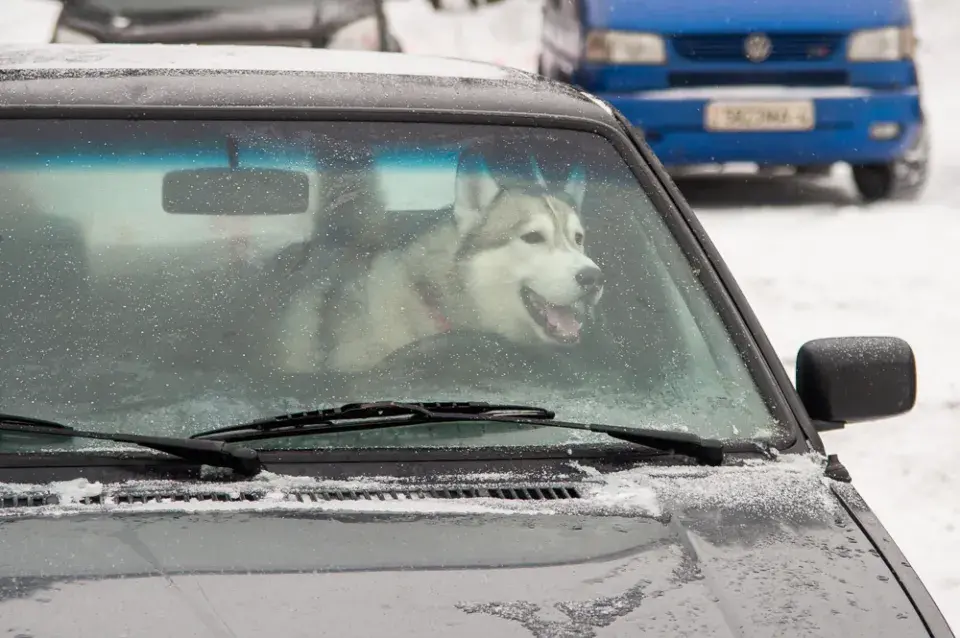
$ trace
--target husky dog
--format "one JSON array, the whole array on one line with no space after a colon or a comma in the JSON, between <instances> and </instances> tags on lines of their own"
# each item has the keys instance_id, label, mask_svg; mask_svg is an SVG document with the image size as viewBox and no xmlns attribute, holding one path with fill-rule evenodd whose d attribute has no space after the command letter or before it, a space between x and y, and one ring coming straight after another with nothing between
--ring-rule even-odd
<instances>
[{"instance_id":1,"label":"husky dog","mask_svg":"<svg viewBox=\"0 0 960 638\"><path fill-rule=\"evenodd\" d=\"M583 322L590 317L603 292L603 275L598 265L586 255L584 231L577 209L583 200L583 179L568 179L562 194L550 194L544 189L503 185L476 161L461 164L457 179L453 215L400 246L385 240L398 235L389 226L391 217L368 194L376 192L368 177L357 176L361 183L345 190L325 210L327 230L318 230L318 237L329 232L330 212L352 202L353 219L346 222L346 228L360 224L350 236L352 247L333 256L324 249L326 260L306 254L287 281L289 302L284 304L275 326L276 366L286 373L307 373L322 369L351 374L372 369L391 353L421 339L453 330L473 330L496 334L518 344L566 348L579 342Z\"/></svg>"}]
</instances>

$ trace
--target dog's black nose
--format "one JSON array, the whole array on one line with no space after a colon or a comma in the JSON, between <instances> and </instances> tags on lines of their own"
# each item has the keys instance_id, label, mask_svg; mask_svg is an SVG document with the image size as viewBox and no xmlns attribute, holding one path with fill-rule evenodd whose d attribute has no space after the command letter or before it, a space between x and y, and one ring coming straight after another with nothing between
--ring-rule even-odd
<instances>
[{"instance_id":1,"label":"dog's black nose","mask_svg":"<svg viewBox=\"0 0 960 638\"><path fill-rule=\"evenodd\" d=\"M598 268L594 267L589 267L583 269L576 274L575 278L578 284L585 288L598 287L603 283L604 279L602 271Z\"/></svg>"}]
</instances>

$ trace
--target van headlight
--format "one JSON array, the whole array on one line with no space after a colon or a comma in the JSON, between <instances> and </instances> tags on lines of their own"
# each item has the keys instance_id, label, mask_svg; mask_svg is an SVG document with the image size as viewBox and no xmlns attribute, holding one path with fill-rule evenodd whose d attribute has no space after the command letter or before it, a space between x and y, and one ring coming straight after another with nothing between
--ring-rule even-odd
<instances>
[{"instance_id":1,"label":"van headlight","mask_svg":"<svg viewBox=\"0 0 960 638\"><path fill-rule=\"evenodd\" d=\"M606 62L620 64L663 64L666 60L666 52L664 39L659 34L635 32L595 30L588 32L584 46L584 56L587 61L594 62Z\"/></svg>"},{"instance_id":2,"label":"van headlight","mask_svg":"<svg viewBox=\"0 0 960 638\"><path fill-rule=\"evenodd\" d=\"M884 28L857 31L850 35L847 50L847 58L851 61L894 61L913 58L916 44L914 33L912 27L888 27Z\"/></svg>"},{"instance_id":3,"label":"van headlight","mask_svg":"<svg viewBox=\"0 0 960 638\"><path fill-rule=\"evenodd\" d=\"M100 43L98 39L86 33L67 27L60 26L55 30L52 41L53 43L76 44L95 44Z\"/></svg>"}]
</instances>

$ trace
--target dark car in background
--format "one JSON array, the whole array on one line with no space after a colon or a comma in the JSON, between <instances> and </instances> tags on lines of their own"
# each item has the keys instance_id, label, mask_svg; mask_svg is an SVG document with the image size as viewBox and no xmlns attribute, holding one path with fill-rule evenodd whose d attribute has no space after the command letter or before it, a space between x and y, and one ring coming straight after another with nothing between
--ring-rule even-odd
<instances>
[{"instance_id":1,"label":"dark car in background","mask_svg":"<svg viewBox=\"0 0 960 638\"><path fill-rule=\"evenodd\" d=\"M53 42L79 44L112 43L214 44L272 45L303 47L389 51L399 52L402 48L390 28L382 0L275 0L271 2L255 0L64 0L64 6L53 37Z\"/></svg>"}]
</instances>

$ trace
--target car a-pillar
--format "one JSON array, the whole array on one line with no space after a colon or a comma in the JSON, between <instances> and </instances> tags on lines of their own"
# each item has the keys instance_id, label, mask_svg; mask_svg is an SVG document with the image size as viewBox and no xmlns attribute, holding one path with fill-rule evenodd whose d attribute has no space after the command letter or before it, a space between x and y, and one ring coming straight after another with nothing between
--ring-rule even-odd
<instances>
[{"instance_id":1,"label":"car a-pillar","mask_svg":"<svg viewBox=\"0 0 960 638\"><path fill-rule=\"evenodd\" d=\"M885 200L900 201L911 201L920 196L928 180L931 145L928 127L924 117L920 121L920 131L913 145L900 157L888 163L872 164L853 164L852 169L854 182L862 199L866 204Z\"/></svg>"}]
</instances>

